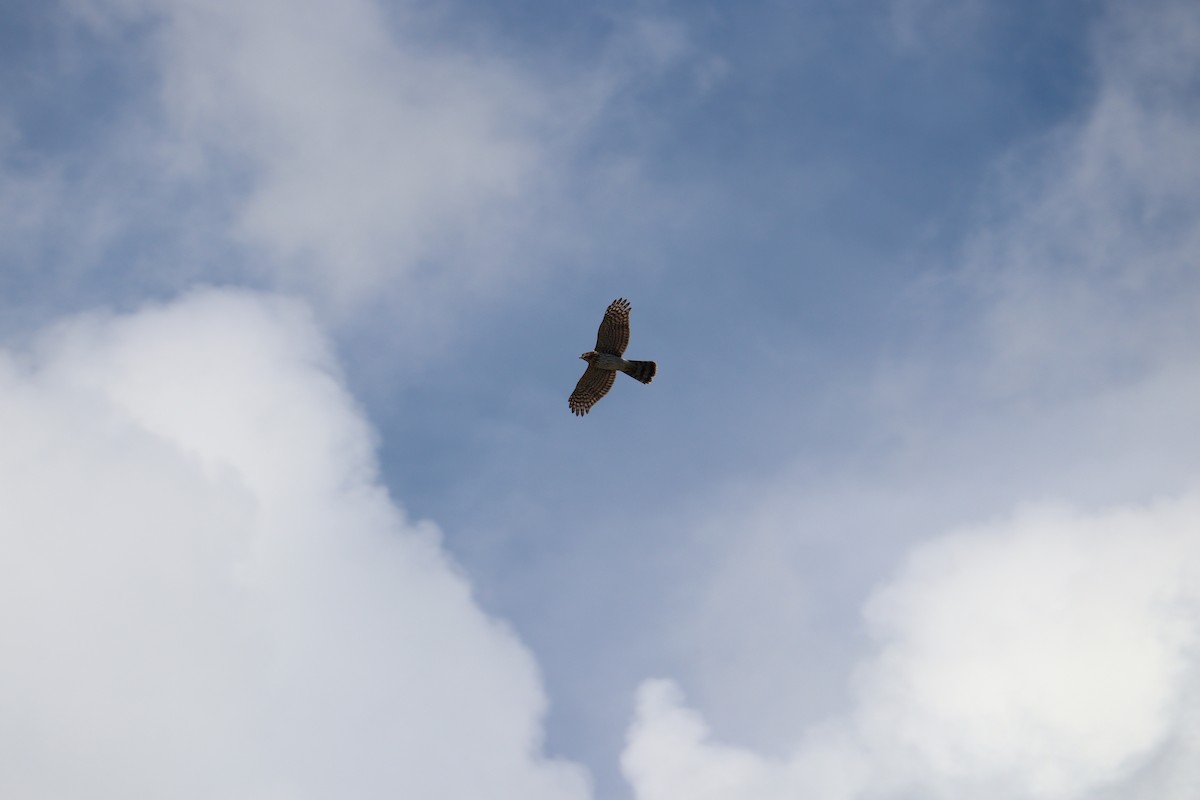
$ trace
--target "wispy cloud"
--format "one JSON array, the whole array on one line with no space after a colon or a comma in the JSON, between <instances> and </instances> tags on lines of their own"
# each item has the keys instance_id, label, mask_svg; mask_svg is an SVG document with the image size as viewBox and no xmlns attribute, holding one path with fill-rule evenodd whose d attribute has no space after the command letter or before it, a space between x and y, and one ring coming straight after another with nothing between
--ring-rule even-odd
<instances>
[{"instance_id":1,"label":"wispy cloud","mask_svg":"<svg viewBox=\"0 0 1200 800\"><path fill-rule=\"evenodd\" d=\"M332 7L322 3L201 3L158 0L76 0L54 21L60 47L101 58L120 79L104 86L111 98L80 98L104 106L103 123L66 114L59 126L87 123L80 140L51 153L38 153L37 136L16 126L3 138L7 180L0 205L28 211L3 223L27 262L31 251L57 271L76 254L75 274L104 271L109 292L177 291L203 279L301 293L332 321L379 302L425 320L467 294L506 289L548 268L538 257L573 241L592 204L613 202L604 189L609 179L627 189L637 180L635 157L609 166L579 160L612 98L687 53L685 31L668 21L631 14L589 60L565 62L553 53L518 55L495 36L462 34L455 11L355 0ZM59 65L62 93L96 91L71 77L81 68Z\"/></svg>"},{"instance_id":2,"label":"wispy cloud","mask_svg":"<svg viewBox=\"0 0 1200 800\"><path fill-rule=\"evenodd\" d=\"M488 249L506 241L500 234L523 216L522 203L537 203L539 180L548 185L560 141L572 124L571 110L555 103L554 86L496 54L469 55L438 43L437 35L421 29L420 11L402 6L389 10L369 1L355 0L333 8L321 3L101 3L85 5L93 20L110 27L114 8L129 15L111 34L147 47L162 69L160 101L166 127L158 152L179 178L232 177L234 230L241 243L258 250L251 262L279 285L304 289L342 305L418 276L431 260L469 254L481 262ZM454 262L460 272L470 263L464 259ZM478 269L498 268L492 261Z\"/></svg>"},{"instance_id":3,"label":"wispy cloud","mask_svg":"<svg viewBox=\"0 0 1200 800\"><path fill-rule=\"evenodd\" d=\"M966 46L980 31L990 7L979 0L967 0L955 3L938 0L894 0L889 4L891 15L891 33L896 46L908 51L918 51L922 45L932 40L940 44L955 42Z\"/></svg>"},{"instance_id":4,"label":"wispy cloud","mask_svg":"<svg viewBox=\"0 0 1200 800\"><path fill-rule=\"evenodd\" d=\"M1200 21L1186 4L1159 4L1156 12L1134 17L1118 10L1099 26L1096 36L1099 91L1087 118L1066 128L1001 171L996 213L1004 220L987 226L977 235L967 261L971 277L993 303L984 325L992 348L988 377L998 389L1033 390L1034 384L1065 389L1068 383L1090 391L1096 383L1181 357L1193 300L1200 288L1193 265L1200 250L1196 221L1200 216L1200 147L1195 136L1200 124L1193 84L1198 66L1196 55Z\"/></svg>"}]
</instances>

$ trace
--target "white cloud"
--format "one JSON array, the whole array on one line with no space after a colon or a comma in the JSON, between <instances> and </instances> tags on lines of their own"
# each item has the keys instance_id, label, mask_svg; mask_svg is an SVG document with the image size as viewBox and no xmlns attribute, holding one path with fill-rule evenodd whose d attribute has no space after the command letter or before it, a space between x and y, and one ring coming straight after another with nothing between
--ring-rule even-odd
<instances>
[{"instance_id":1,"label":"white cloud","mask_svg":"<svg viewBox=\"0 0 1200 800\"><path fill-rule=\"evenodd\" d=\"M37 105L56 108L53 137L19 98L0 105L0 211L0 258L56 281L10 281L25 294L12 299L25 315L41 320L62 307L77 310L98 302L129 306L146 296L167 296L202 281L299 293L337 329L373 326L397 340L420 335L426 354L460 331L464 312L483 297L494 301L552 270L582 268L596 253L595 219L604 218L606 243L625 225L649 225L645 212L632 217L629 198L650 195L633 143L612 145L610 125L629 133L629 118L612 115L614 100L666 75L672 62L695 58L682 25L634 12L616 16L612 31L583 55L554 48L523 50L464 7L369 0L236 3L228 0L71 0L38 13L50 46L47 56L18 64L37 78Z\"/></svg>"},{"instance_id":2,"label":"white cloud","mask_svg":"<svg viewBox=\"0 0 1200 800\"><path fill-rule=\"evenodd\" d=\"M918 549L893 585L873 597L867 614L883 652L861 675L864 719L872 738L901 745L915 772L925 767L939 774L946 796L984 786L997 796L1076 797L1135 768L1166 737L1197 666L1194 651L1198 599L1193 564L1200 548L1200 500L1190 496L1144 509L1120 509L1092 516L1051 509L1025 513L1004 524L944 538Z\"/></svg>"},{"instance_id":3,"label":"white cloud","mask_svg":"<svg viewBox=\"0 0 1200 800\"><path fill-rule=\"evenodd\" d=\"M360 300L382 287L416 277L427 259L471 253L484 262L488 246L501 244L506 226L521 218L521 208L537 207L556 158L557 137L574 121L571 109L556 103L551 84L495 55L462 52L440 41L436 25L410 6L389 9L369 0L353 0L333 6L319 2L146 2L84 4L98 18L110 7L145 16L156 25L154 54L163 69L163 102L174 140L164 152L180 175L231 175L244 177L245 195L236 212L236 230L243 243L260 250L273 278L340 301ZM460 279L484 279L482 275L460 275Z\"/></svg>"},{"instance_id":4,"label":"white cloud","mask_svg":"<svg viewBox=\"0 0 1200 800\"><path fill-rule=\"evenodd\" d=\"M13 797L461 797L580 798L588 796L586 776L576 767L542 757L540 723L545 704L534 662L509 630L474 606L467 583L444 557L435 527L406 520L376 479L371 431L341 386L327 348L302 306L278 298L205 290L177 303L122 317L100 315L70 320L40 338L32 351L0 354L0 418L8 435L0 456L0 633L6 647L0 670L0 747L6 752L0 794Z\"/></svg>"},{"instance_id":5,"label":"white cloud","mask_svg":"<svg viewBox=\"0 0 1200 800\"><path fill-rule=\"evenodd\" d=\"M628 747L622 759L624 771L643 800L655 800L684 797L708 800L737 797L767 798L782 797L787 785L777 781L772 785L773 772L762 758L743 750L715 746L708 741L709 730L698 714L684 707L680 690L668 681L652 681L644 684L639 691L638 717L630 733Z\"/></svg>"},{"instance_id":6,"label":"white cloud","mask_svg":"<svg viewBox=\"0 0 1200 800\"><path fill-rule=\"evenodd\" d=\"M228 235L245 258L242 279L302 292L322 311L349 312L382 297L422 316L451 296L500 288L535 272L537 255L572 243L581 235L574 227L602 197L606 168L598 163L580 164L576 152L597 127L610 98L688 52L682 29L668 21L632 15L591 63L566 63L549 55L514 57L511 46L455 16L466 12L418 4L352 0L333 5L315 0L254 2L175 0L76 0L70 5L89 28L156 69L155 97L140 97L121 134L137 140L144 171L139 190L196 195L216 235ZM621 159L620 171L637 171L630 159Z\"/></svg>"},{"instance_id":7,"label":"white cloud","mask_svg":"<svg viewBox=\"0 0 1200 800\"><path fill-rule=\"evenodd\" d=\"M1200 285L1194 265L1200 254L1200 106L1193 87L1200 66L1200 15L1190 3L1159 2L1133 13L1116 6L1097 27L1095 53L1099 84L1096 100L1083 119L1064 127L1032 153L1019 153L1005 166L994 189L996 222L981 227L968 254L968 274L992 301L984 326L991 347L984 378L1001 392L1093 392L1098 384L1156 369L1191 352L1189 327Z\"/></svg>"},{"instance_id":8,"label":"white cloud","mask_svg":"<svg viewBox=\"0 0 1200 800\"><path fill-rule=\"evenodd\" d=\"M811 729L790 755L771 760L740 748L713 743L700 717L683 707L672 685L654 681L644 686L623 766L642 800L688 795L707 798L852 797L1078 798L1112 785L1151 779L1139 773L1161 747L1185 747L1193 758L1200 755L1187 731L1197 721L1188 703L1200 677L1196 648L1200 593L1194 566L1200 556L1200 496L1192 495L1142 508L1119 508L1092 515L1052 508L1031 510L1003 522L938 538L916 549L894 580L873 595L866 612L876 652L855 671L855 705L847 715Z\"/></svg>"}]
</instances>

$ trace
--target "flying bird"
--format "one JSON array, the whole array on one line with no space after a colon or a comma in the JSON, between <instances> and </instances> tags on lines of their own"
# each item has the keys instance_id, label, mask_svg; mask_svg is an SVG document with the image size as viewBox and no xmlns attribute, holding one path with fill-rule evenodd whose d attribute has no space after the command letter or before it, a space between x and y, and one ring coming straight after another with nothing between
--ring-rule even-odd
<instances>
[{"instance_id":1,"label":"flying bird","mask_svg":"<svg viewBox=\"0 0 1200 800\"><path fill-rule=\"evenodd\" d=\"M627 360L623 358L630 336L630 302L620 297L609 305L599 327L595 349L580 356L588 365L569 399L569 407L576 416L583 416L610 390L614 383L617 370L624 372L642 383L649 384L656 375L656 363L652 361Z\"/></svg>"}]
</instances>

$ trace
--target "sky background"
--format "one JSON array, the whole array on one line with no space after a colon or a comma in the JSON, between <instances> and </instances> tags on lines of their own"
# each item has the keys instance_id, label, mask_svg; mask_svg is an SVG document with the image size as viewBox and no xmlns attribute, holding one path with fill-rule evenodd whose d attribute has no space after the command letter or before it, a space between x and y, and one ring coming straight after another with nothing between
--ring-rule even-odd
<instances>
[{"instance_id":1,"label":"sky background","mask_svg":"<svg viewBox=\"0 0 1200 800\"><path fill-rule=\"evenodd\" d=\"M369 0L0 0L0 690L0 795L27 798L520 798L524 800L907 800L911 798L1190 800L1200 774L1200 9L1192 2L866 0L722 3ZM652 386L625 379L583 420L566 407L605 306L622 295L634 305L630 356L659 362Z\"/></svg>"}]
</instances>

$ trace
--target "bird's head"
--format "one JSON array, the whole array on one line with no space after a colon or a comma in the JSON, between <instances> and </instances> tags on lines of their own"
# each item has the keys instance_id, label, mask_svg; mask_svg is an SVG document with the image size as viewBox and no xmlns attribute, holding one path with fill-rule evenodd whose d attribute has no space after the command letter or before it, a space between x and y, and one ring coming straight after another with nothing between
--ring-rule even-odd
<instances>
[{"instance_id":1,"label":"bird's head","mask_svg":"<svg viewBox=\"0 0 1200 800\"><path fill-rule=\"evenodd\" d=\"M590 351L580 355L579 358L586 361L590 363L597 353L594 351Z\"/></svg>"}]
</instances>

